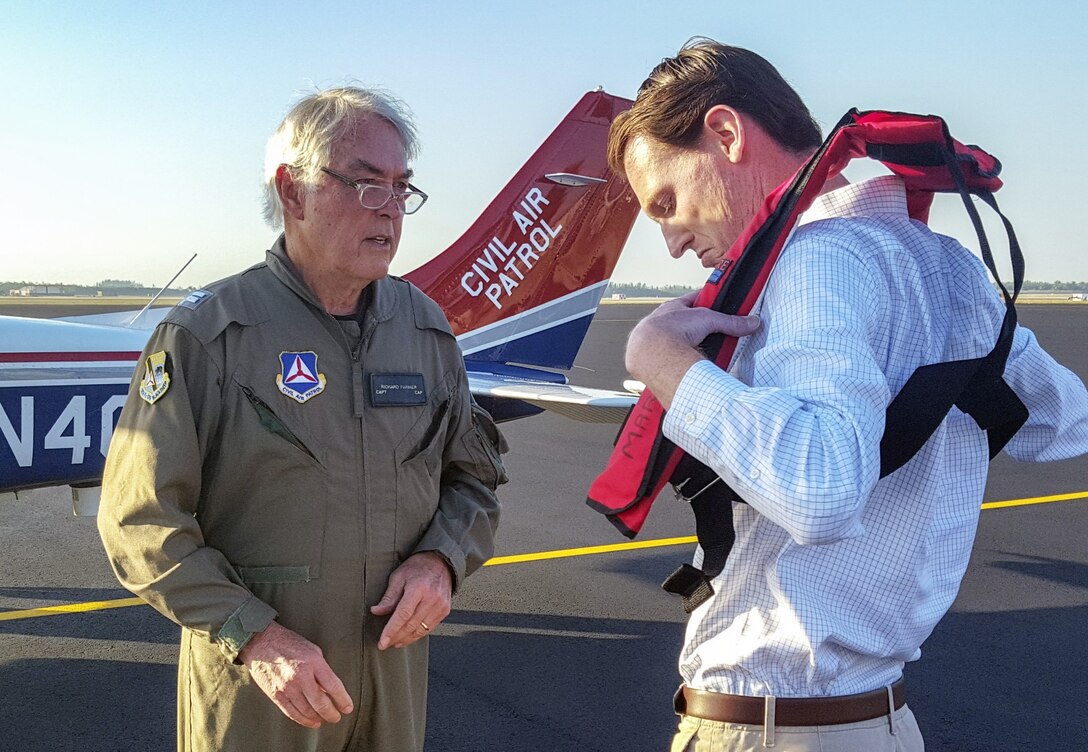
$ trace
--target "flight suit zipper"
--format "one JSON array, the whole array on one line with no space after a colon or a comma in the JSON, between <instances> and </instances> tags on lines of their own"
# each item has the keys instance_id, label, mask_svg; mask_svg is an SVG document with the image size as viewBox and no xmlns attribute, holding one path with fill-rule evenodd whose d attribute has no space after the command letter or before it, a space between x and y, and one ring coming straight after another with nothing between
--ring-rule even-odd
<instances>
[{"instance_id":1,"label":"flight suit zipper","mask_svg":"<svg viewBox=\"0 0 1088 752\"><path fill-rule=\"evenodd\" d=\"M352 405L357 455L360 460L355 467L355 484L361 497L368 498L366 458L367 447L364 427L366 396L361 359L363 351L376 323L372 316L366 316L360 327L360 336L354 346L346 336L344 337L350 357L351 375ZM369 505L358 518L356 532L361 559L362 584L361 591L366 594L370 577L370 539L369 530L370 526ZM377 641L377 636L369 634L366 612L371 603L365 603L358 637L360 654L358 691L361 697L365 697L367 689L366 676L374 669L367 662L367 640ZM359 743L359 736L364 727L359 713L354 713L354 725L350 737L353 747Z\"/></svg>"},{"instance_id":2,"label":"flight suit zipper","mask_svg":"<svg viewBox=\"0 0 1088 752\"><path fill-rule=\"evenodd\" d=\"M286 440L316 462L318 461L316 457L308 447L291 431L265 402L248 387L244 385L239 385L246 397L257 413L262 426L274 434Z\"/></svg>"},{"instance_id":3,"label":"flight suit zipper","mask_svg":"<svg viewBox=\"0 0 1088 752\"><path fill-rule=\"evenodd\" d=\"M360 358L364 343L364 336L361 332L359 341L355 346L349 348L352 372L352 396L353 416L358 419L363 418L366 398L362 366Z\"/></svg>"}]
</instances>

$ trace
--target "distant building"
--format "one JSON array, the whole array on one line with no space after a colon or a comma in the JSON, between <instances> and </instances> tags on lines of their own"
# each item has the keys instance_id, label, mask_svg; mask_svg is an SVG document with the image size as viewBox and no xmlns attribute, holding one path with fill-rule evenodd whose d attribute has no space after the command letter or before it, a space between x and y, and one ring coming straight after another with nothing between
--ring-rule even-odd
<instances>
[{"instance_id":1,"label":"distant building","mask_svg":"<svg viewBox=\"0 0 1088 752\"><path fill-rule=\"evenodd\" d=\"M30 297L63 294L62 288L58 286L26 286L9 290L9 296Z\"/></svg>"},{"instance_id":2,"label":"distant building","mask_svg":"<svg viewBox=\"0 0 1088 752\"><path fill-rule=\"evenodd\" d=\"M614 293L610 296L612 300L626 300L627 298L626 293Z\"/></svg>"}]
</instances>

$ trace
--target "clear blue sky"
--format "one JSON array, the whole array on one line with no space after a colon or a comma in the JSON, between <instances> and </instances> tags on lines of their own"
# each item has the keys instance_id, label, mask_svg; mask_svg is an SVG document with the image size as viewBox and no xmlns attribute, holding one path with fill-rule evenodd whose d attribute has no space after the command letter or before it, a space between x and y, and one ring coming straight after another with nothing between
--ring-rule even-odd
<instances>
[{"instance_id":1,"label":"clear blue sky","mask_svg":"<svg viewBox=\"0 0 1088 752\"><path fill-rule=\"evenodd\" d=\"M1032 280L1088 280L1088 243L1084 238L1088 51L1088 9L1075 0L1040 3L924 0L864 3L782 2L549 2L254 3L20 2L7 2L0 21L0 86L2 106L0 206L4 229L1 278L92 283L107 277L163 284L194 251L200 254L178 283L197 286L258 262L275 235L260 220L258 196L264 145L291 102L302 92L351 79L391 89L415 111L424 147L415 174L432 199L421 213L408 219L394 272L407 272L440 251L461 233L581 95L596 86L630 98L651 67L695 34L754 49L772 61L797 88L826 128L851 106L941 114L962 141L979 144L1002 159L1007 187L997 196L1019 231ZM615 280L700 284L706 275L693 259L670 260L654 227L640 217L615 276ZM934 226L963 238L972 235L951 197L935 213Z\"/></svg>"}]
</instances>

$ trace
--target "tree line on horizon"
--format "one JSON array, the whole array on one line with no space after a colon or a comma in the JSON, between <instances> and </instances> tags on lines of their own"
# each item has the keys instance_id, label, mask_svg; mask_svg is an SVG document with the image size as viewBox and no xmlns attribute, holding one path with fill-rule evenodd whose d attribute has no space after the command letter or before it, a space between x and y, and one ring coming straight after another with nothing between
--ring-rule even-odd
<instances>
[{"instance_id":1,"label":"tree line on horizon","mask_svg":"<svg viewBox=\"0 0 1088 752\"><path fill-rule=\"evenodd\" d=\"M699 288L681 285L651 285L644 283L624 283L610 282L606 288L605 297L619 294L629 297L678 297ZM1088 293L1088 282L1057 281L1052 282L1024 281L1021 292L1080 293ZM1011 280L1006 280L1002 283L1011 291L1013 284Z\"/></svg>"},{"instance_id":2,"label":"tree line on horizon","mask_svg":"<svg viewBox=\"0 0 1088 752\"><path fill-rule=\"evenodd\" d=\"M100 290L105 294L132 294L149 292L153 294L159 290L131 280L119 280L105 279L94 285L80 285L56 282L0 281L0 296L7 296L11 290L16 290L26 287L40 287L49 289L50 294L63 295L96 295ZM620 294L630 297L678 297L699 288L683 285L653 285L641 282L635 283L609 282L604 297ZM1024 281L1023 292L1080 293L1088 293L1088 282L1056 281L1050 282ZM171 288L169 292L188 293L198 288L192 287ZM1012 281L1004 281L1005 286L1011 290Z\"/></svg>"},{"instance_id":3,"label":"tree line on horizon","mask_svg":"<svg viewBox=\"0 0 1088 752\"><path fill-rule=\"evenodd\" d=\"M86 285L56 282L28 281L0 281L0 296L8 296L12 291L28 287L45 289L44 295L87 295L94 296L101 292L104 295L137 295L158 293L161 288L143 285L137 281L105 279L93 285ZM169 294L187 294L198 288L194 287L173 287L165 291Z\"/></svg>"}]
</instances>

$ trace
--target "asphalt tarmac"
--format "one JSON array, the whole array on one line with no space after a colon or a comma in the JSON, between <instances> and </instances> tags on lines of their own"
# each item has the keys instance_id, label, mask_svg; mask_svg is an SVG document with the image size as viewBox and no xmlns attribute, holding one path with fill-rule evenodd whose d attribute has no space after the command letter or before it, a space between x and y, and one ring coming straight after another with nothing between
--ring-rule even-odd
<instances>
[{"instance_id":1,"label":"asphalt tarmac","mask_svg":"<svg viewBox=\"0 0 1088 752\"><path fill-rule=\"evenodd\" d=\"M609 454L616 427L581 425L545 415L503 425L512 449L506 460L512 482L501 489L504 509L497 554L502 557L562 550L563 556L493 564L470 578L455 599L455 610L430 638L432 651L428 751L666 751L675 723L670 698L678 683L675 663L685 618L677 600L658 589L659 582L691 553L691 543L593 554L579 548L625 542L605 519L584 505L585 490ZM1083 750L1088 749L1088 498L984 510L971 564L955 606L924 645L921 660L907 667L908 696L931 750ZM0 506L0 750L164 750L174 748L176 642L179 629L144 605L5 619L4 612L129 598L112 578L91 519L71 517L68 489L47 489ZM629 328L651 307L627 303L601 307L571 377L577 384L617 388L623 379L622 346ZM1088 457L1044 465L1020 465L1002 457L993 462L986 502L1088 493ZM1088 305L1021 305L1021 319L1059 360L1088 380ZM692 521L683 505L663 497L638 540L651 541L692 534Z\"/></svg>"}]
</instances>

